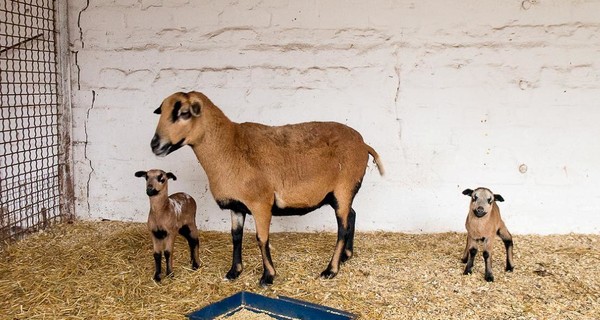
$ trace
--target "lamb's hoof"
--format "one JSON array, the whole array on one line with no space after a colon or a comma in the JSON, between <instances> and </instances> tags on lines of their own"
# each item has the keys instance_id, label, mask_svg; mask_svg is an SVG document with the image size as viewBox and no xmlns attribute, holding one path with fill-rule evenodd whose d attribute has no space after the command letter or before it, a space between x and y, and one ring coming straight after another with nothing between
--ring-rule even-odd
<instances>
[{"instance_id":1,"label":"lamb's hoof","mask_svg":"<svg viewBox=\"0 0 600 320\"><path fill-rule=\"evenodd\" d=\"M167 278L167 277L172 279L173 277L174 279L174 272L170 272L166 274L165 278Z\"/></svg>"},{"instance_id":2,"label":"lamb's hoof","mask_svg":"<svg viewBox=\"0 0 600 320\"><path fill-rule=\"evenodd\" d=\"M494 280L494 278L492 274L486 274L485 276L485 280L488 282L493 282Z\"/></svg>"},{"instance_id":3,"label":"lamb's hoof","mask_svg":"<svg viewBox=\"0 0 600 320\"><path fill-rule=\"evenodd\" d=\"M227 273L225 277L229 280L234 280L238 278L241 273L241 271L237 271L236 269L232 268Z\"/></svg>"},{"instance_id":4,"label":"lamb's hoof","mask_svg":"<svg viewBox=\"0 0 600 320\"><path fill-rule=\"evenodd\" d=\"M261 287L265 288L273 284L274 277L275 276L266 274L261 277L260 282L259 282Z\"/></svg>"},{"instance_id":5,"label":"lamb's hoof","mask_svg":"<svg viewBox=\"0 0 600 320\"><path fill-rule=\"evenodd\" d=\"M197 270L199 268L199 264L195 262L193 263L192 264L192 270Z\"/></svg>"},{"instance_id":6,"label":"lamb's hoof","mask_svg":"<svg viewBox=\"0 0 600 320\"><path fill-rule=\"evenodd\" d=\"M462 258L461 261L463 263L467 263L468 262L468 258Z\"/></svg>"},{"instance_id":7,"label":"lamb's hoof","mask_svg":"<svg viewBox=\"0 0 600 320\"><path fill-rule=\"evenodd\" d=\"M153 278L155 280L153 281L160 282L161 280L160 274L155 274Z\"/></svg>"},{"instance_id":8,"label":"lamb's hoof","mask_svg":"<svg viewBox=\"0 0 600 320\"><path fill-rule=\"evenodd\" d=\"M514 270L514 266L506 266L506 267L505 271L508 272L512 272Z\"/></svg>"},{"instance_id":9,"label":"lamb's hoof","mask_svg":"<svg viewBox=\"0 0 600 320\"><path fill-rule=\"evenodd\" d=\"M325 279L330 279L334 278L337 274L337 272L334 272L332 271L328 268L322 272L320 276Z\"/></svg>"},{"instance_id":10,"label":"lamb's hoof","mask_svg":"<svg viewBox=\"0 0 600 320\"><path fill-rule=\"evenodd\" d=\"M472 270L464 270L463 275L468 275L472 274Z\"/></svg>"}]
</instances>

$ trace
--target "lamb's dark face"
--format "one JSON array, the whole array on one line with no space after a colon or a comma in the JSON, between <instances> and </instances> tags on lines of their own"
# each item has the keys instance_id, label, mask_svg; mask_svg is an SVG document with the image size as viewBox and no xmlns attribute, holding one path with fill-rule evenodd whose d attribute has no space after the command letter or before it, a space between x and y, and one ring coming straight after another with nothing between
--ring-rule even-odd
<instances>
[{"instance_id":1,"label":"lamb's dark face","mask_svg":"<svg viewBox=\"0 0 600 320\"><path fill-rule=\"evenodd\" d=\"M504 200L501 195L496 195L490 190L486 188L478 188L474 190L466 189L462 193L471 197L470 209L476 217L483 217L492 210L493 204L496 201L502 201Z\"/></svg>"},{"instance_id":2,"label":"lamb's dark face","mask_svg":"<svg viewBox=\"0 0 600 320\"><path fill-rule=\"evenodd\" d=\"M135 177L144 177L146 180L146 192L149 197L155 196L163 192L167 192L168 183L167 182L169 178L176 180L176 178L171 172L167 173L162 170L154 169L149 171L139 171L135 173Z\"/></svg>"},{"instance_id":3,"label":"lamb's dark face","mask_svg":"<svg viewBox=\"0 0 600 320\"><path fill-rule=\"evenodd\" d=\"M161 115L153 138L151 142L152 151L159 156L165 156L185 145L190 144L190 137L194 130L193 122L197 120L200 115L202 103L197 97L195 92L186 93L178 92L164 99L159 108L153 112Z\"/></svg>"}]
</instances>

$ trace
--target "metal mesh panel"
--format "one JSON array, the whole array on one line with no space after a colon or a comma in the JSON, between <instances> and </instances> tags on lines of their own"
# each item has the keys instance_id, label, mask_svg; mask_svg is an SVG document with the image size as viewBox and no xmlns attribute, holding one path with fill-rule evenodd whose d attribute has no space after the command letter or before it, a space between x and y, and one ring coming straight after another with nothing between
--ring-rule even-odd
<instances>
[{"instance_id":1,"label":"metal mesh panel","mask_svg":"<svg viewBox=\"0 0 600 320\"><path fill-rule=\"evenodd\" d=\"M59 91L59 71L57 59L55 21L56 15L55 0L0 0L0 114L1 118L0 133L0 242L19 238L28 233L42 229L54 222L62 220L60 207L61 187L61 152L59 146L61 98Z\"/></svg>"}]
</instances>

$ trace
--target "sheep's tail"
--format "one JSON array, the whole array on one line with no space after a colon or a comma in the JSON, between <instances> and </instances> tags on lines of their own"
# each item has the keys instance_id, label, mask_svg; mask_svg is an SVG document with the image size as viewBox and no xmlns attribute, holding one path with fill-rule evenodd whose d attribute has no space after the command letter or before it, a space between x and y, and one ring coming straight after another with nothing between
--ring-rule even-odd
<instances>
[{"instance_id":1,"label":"sheep's tail","mask_svg":"<svg viewBox=\"0 0 600 320\"><path fill-rule=\"evenodd\" d=\"M367 148L369 154L373 157L373 161L376 165L381 176L385 175L385 171L381 161L380 157L376 151L371 147L369 145L365 144L365 145Z\"/></svg>"}]
</instances>

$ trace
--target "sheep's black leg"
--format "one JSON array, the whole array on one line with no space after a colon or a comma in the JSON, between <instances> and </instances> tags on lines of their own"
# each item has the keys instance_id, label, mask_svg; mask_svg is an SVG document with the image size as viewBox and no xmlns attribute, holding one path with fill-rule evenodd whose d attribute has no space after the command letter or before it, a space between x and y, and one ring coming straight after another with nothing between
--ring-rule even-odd
<instances>
[{"instance_id":1,"label":"sheep's black leg","mask_svg":"<svg viewBox=\"0 0 600 320\"><path fill-rule=\"evenodd\" d=\"M260 238L257 233L257 239L260 248L263 255L263 274L260 280L260 285L264 287L273 284L274 276L275 276L274 265L271 257L269 244L269 240L263 241Z\"/></svg>"},{"instance_id":2,"label":"sheep's black leg","mask_svg":"<svg viewBox=\"0 0 600 320\"><path fill-rule=\"evenodd\" d=\"M356 213L351 207L348 217L348 232L345 243L345 249L342 254L341 258L341 262L344 262L350 259L353 255L353 247L355 228Z\"/></svg>"},{"instance_id":3,"label":"sheep's black leg","mask_svg":"<svg viewBox=\"0 0 600 320\"><path fill-rule=\"evenodd\" d=\"M336 213L336 218L338 225L338 235L335 249L331 260L326 269L321 273L321 277L328 279L335 277L338 273L341 260L342 253L349 233L348 216L343 217Z\"/></svg>"},{"instance_id":4,"label":"sheep's black leg","mask_svg":"<svg viewBox=\"0 0 600 320\"><path fill-rule=\"evenodd\" d=\"M271 213L272 205L267 207L263 206L255 208L252 212L255 221L256 233L256 237L261 253L263 264L263 274L260 280L260 285L264 287L272 284L276 273L274 265L271 256L269 244L269 234L271 219Z\"/></svg>"},{"instance_id":5,"label":"sheep's black leg","mask_svg":"<svg viewBox=\"0 0 600 320\"><path fill-rule=\"evenodd\" d=\"M153 257L154 255L155 269L154 280L158 282L162 279L160 277L161 271L161 262L162 256L161 252L154 252Z\"/></svg>"},{"instance_id":6,"label":"sheep's black leg","mask_svg":"<svg viewBox=\"0 0 600 320\"><path fill-rule=\"evenodd\" d=\"M514 269L513 256L513 243L512 236L503 223L501 227L497 232L497 235L501 238L505 246L506 252L506 266L505 270L511 273Z\"/></svg>"},{"instance_id":7,"label":"sheep's black leg","mask_svg":"<svg viewBox=\"0 0 600 320\"><path fill-rule=\"evenodd\" d=\"M341 262L344 262L350 259L353 255L353 248L355 229L356 213L351 206L354 198L360 189L362 183L362 179L356 183L352 192L349 205L350 209L347 220L348 226L348 233L345 241L344 250L341 256ZM337 210L336 206L340 204L338 204L336 198L336 202L332 203L332 206Z\"/></svg>"},{"instance_id":8,"label":"sheep's black leg","mask_svg":"<svg viewBox=\"0 0 600 320\"><path fill-rule=\"evenodd\" d=\"M232 265L230 270L226 273L226 278L230 280L236 279L241 273L243 269L242 258L242 251L243 229L244 226L246 213L242 213L231 211L231 218L232 224L231 233L232 237L233 249Z\"/></svg>"},{"instance_id":9,"label":"sheep's black leg","mask_svg":"<svg viewBox=\"0 0 600 320\"><path fill-rule=\"evenodd\" d=\"M477 253L477 248L473 247L472 246L469 250L469 255L466 267L463 274L467 275L472 273L472 268L474 263L474 259Z\"/></svg>"},{"instance_id":10,"label":"sheep's black leg","mask_svg":"<svg viewBox=\"0 0 600 320\"><path fill-rule=\"evenodd\" d=\"M197 231L192 231L187 224L178 229L180 234L185 237L188 243L190 251L190 256L193 270L197 270L199 266L198 256L199 240L197 236ZM195 226L191 228L196 229Z\"/></svg>"}]
</instances>

